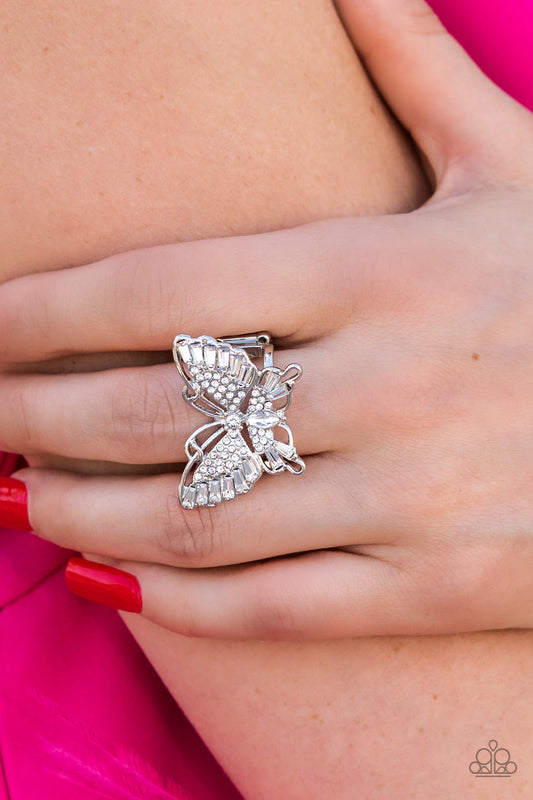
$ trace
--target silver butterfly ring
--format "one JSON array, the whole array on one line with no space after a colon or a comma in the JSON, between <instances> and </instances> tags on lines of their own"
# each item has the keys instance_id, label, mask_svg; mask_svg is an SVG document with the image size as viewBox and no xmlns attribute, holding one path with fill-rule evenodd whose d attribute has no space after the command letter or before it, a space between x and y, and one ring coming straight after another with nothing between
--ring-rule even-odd
<instances>
[{"instance_id":1,"label":"silver butterfly ring","mask_svg":"<svg viewBox=\"0 0 533 800\"><path fill-rule=\"evenodd\" d=\"M212 419L198 429L186 440L185 451L189 460L183 472L179 488L179 499L183 508L192 509L201 506L214 506L248 492L264 472L274 474L288 470L295 474L302 474L306 465L294 448L292 432L286 422L285 411L289 405L294 382L303 374L300 364L291 364L282 371L273 366L273 346L268 332L221 339L203 335L195 338L179 333L173 341L173 355L176 366L185 383L183 398L194 408ZM263 357L263 368L259 368L251 361ZM283 431L282 440L275 437L278 430Z\"/></svg>"}]
</instances>

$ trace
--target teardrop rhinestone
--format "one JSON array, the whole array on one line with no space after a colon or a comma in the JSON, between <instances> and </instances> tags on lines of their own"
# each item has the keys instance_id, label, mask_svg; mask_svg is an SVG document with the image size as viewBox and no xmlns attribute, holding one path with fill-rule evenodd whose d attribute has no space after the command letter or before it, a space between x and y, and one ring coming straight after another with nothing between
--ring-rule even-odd
<instances>
[{"instance_id":1,"label":"teardrop rhinestone","mask_svg":"<svg viewBox=\"0 0 533 800\"><path fill-rule=\"evenodd\" d=\"M256 410L249 414L246 419L247 424L262 429L269 429L278 425L280 421L279 415L275 411L263 410Z\"/></svg>"}]
</instances>

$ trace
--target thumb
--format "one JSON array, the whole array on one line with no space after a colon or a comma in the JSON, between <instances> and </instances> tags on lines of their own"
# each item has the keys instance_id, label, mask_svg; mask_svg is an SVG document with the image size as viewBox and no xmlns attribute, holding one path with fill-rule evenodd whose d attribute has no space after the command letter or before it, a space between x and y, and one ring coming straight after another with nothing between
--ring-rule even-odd
<instances>
[{"instance_id":1,"label":"thumb","mask_svg":"<svg viewBox=\"0 0 533 800\"><path fill-rule=\"evenodd\" d=\"M435 14L424 0L335 0L336 6L348 34L377 87L396 116L409 131L431 165L439 185L446 171L454 167L469 171L480 162L495 164L507 159L509 151L516 150L517 136L525 141L532 136L530 114L491 82L474 63L452 36L448 34ZM511 143L509 129L514 114L522 123L513 127Z\"/></svg>"}]
</instances>

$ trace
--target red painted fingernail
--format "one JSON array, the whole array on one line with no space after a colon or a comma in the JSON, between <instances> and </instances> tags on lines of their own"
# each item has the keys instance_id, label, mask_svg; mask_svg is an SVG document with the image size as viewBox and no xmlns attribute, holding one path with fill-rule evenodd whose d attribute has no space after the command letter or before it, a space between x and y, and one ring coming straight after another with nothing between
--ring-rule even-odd
<instances>
[{"instance_id":1,"label":"red painted fingernail","mask_svg":"<svg viewBox=\"0 0 533 800\"><path fill-rule=\"evenodd\" d=\"M9 477L0 477L0 525L23 531L31 531L32 529L28 518L27 503L27 492L26 485L17 479Z\"/></svg>"},{"instance_id":2,"label":"red painted fingernail","mask_svg":"<svg viewBox=\"0 0 533 800\"><path fill-rule=\"evenodd\" d=\"M122 570L78 557L72 557L67 564L65 574L67 586L73 593L86 599L122 610L140 613L142 609L142 595L139 583L135 576Z\"/></svg>"}]
</instances>

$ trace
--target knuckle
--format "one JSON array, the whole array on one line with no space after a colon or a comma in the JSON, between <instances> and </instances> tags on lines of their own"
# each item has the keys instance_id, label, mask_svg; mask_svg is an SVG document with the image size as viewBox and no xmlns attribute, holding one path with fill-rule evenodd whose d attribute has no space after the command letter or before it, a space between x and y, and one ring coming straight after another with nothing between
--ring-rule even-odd
<instances>
[{"instance_id":1,"label":"knuckle","mask_svg":"<svg viewBox=\"0 0 533 800\"><path fill-rule=\"evenodd\" d=\"M103 434L106 438L111 437L117 450L117 455L127 463L138 460L142 460L147 451L147 431L146 418L148 414L146 390L146 380L140 373L135 382L131 382L126 389L121 382L116 382L110 392L110 396L104 406L104 411L107 415L107 423L104 427Z\"/></svg>"},{"instance_id":2,"label":"knuckle","mask_svg":"<svg viewBox=\"0 0 533 800\"><path fill-rule=\"evenodd\" d=\"M104 413L108 418L104 428L104 437L112 437L122 459L127 462L138 463L151 462L157 459L162 442L173 439L176 425L175 406L168 387L154 379L153 370L140 370L131 373L126 384L122 382L115 382L105 402Z\"/></svg>"},{"instance_id":3,"label":"knuckle","mask_svg":"<svg viewBox=\"0 0 533 800\"><path fill-rule=\"evenodd\" d=\"M171 496L167 500L159 526L160 532L160 546L169 554L174 566L203 567L215 566L220 565L221 542L224 538L224 530L226 526L220 514L221 507L211 508L200 508L189 510L182 509L176 496Z\"/></svg>"},{"instance_id":4,"label":"knuckle","mask_svg":"<svg viewBox=\"0 0 533 800\"><path fill-rule=\"evenodd\" d=\"M25 380L21 382L15 380L8 401L13 410L12 418L18 420L16 427L17 446L26 454L39 450L42 438L40 404L33 381Z\"/></svg>"},{"instance_id":5,"label":"knuckle","mask_svg":"<svg viewBox=\"0 0 533 800\"><path fill-rule=\"evenodd\" d=\"M116 257L116 261L110 295L113 314L118 326L124 337L132 341L132 348L137 344L145 349L147 345L158 344L158 333L162 330L170 329L170 308L168 292L167 260L162 252L165 248L158 248L157 252L142 250ZM139 338L138 344L135 331Z\"/></svg>"}]
</instances>

